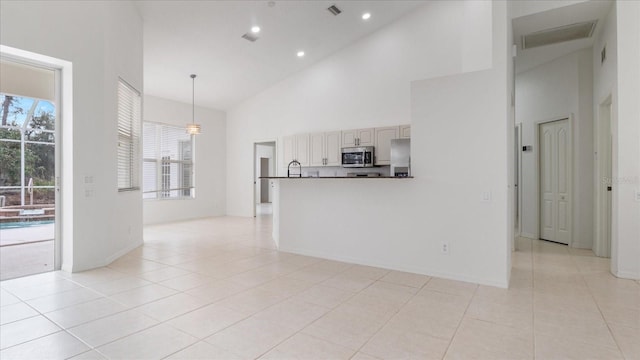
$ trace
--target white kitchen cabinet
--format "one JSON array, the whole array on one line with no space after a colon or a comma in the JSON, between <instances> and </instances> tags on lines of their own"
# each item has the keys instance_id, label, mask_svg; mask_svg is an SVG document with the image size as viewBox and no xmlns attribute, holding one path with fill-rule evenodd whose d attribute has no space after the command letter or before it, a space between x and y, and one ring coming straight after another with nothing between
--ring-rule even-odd
<instances>
[{"instance_id":1,"label":"white kitchen cabinet","mask_svg":"<svg viewBox=\"0 0 640 360\"><path fill-rule=\"evenodd\" d=\"M399 138L402 139L410 139L411 137L411 125L401 125L400 128Z\"/></svg>"},{"instance_id":2,"label":"white kitchen cabinet","mask_svg":"<svg viewBox=\"0 0 640 360\"><path fill-rule=\"evenodd\" d=\"M300 134L296 136L296 147L297 155L296 159L301 163L301 166L309 166L309 134Z\"/></svg>"},{"instance_id":3,"label":"white kitchen cabinet","mask_svg":"<svg viewBox=\"0 0 640 360\"><path fill-rule=\"evenodd\" d=\"M355 129L342 131L342 147L367 146L374 146L375 140L375 128L368 128L366 129Z\"/></svg>"},{"instance_id":4,"label":"white kitchen cabinet","mask_svg":"<svg viewBox=\"0 0 640 360\"><path fill-rule=\"evenodd\" d=\"M342 159L341 150L342 146L341 141L341 131L336 131L334 132L329 132L325 133L325 166L342 166Z\"/></svg>"},{"instance_id":5,"label":"white kitchen cabinet","mask_svg":"<svg viewBox=\"0 0 640 360\"><path fill-rule=\"evenodd\" d=\"M299 134L297 135L287 136L283 137L283 165L285 169L292 160L296 160L300 162L301 166L309 166L309 134Z\"/></svg>"},{"instance_id":6,"label":"white kitchen cabinet","mask_svg":"<svg viewBox=\"0 0 640 360\"><path fill-rule=\"evenodd\" d=\"M325 145L325 133L313 133L309 135L309 158L310 166L314 167L319 166L324 166L325 157L325 153L324 149Z\"/></svg>"},{"instance_id":7,"label":"white kitchen cabinet","mask_svg":"<svg viewBox=\"0 0 640 360\"><path fill-rule=\"evenodd\" d=\"M399 126L394 126L392 127L385 127L375 128L375 165L390 165L390 160L391 140L399 137Z\"/></svg>"},{"instance_id":8,"label":"white kitchen cabinet","mask_svg":"<svg viewBox=\"0 0 640 360\"><path fill-rule=\"evenodd\" d=\"M283 161L282 165L285 170L290 161L294 160L296 156L295 153L295 139L296 139L295 135L291 135L293 136L287 136L283 137Z\"/></svg>"},{"instance_id":9,"label":"white kitchen cabinet","mask_svg":"<svg viewBox=\"0 0 640 360\"><path fill-rule=\"evenodd\" d=\"M315 133L309 135L309 160L310 166L341 166L341 145L340 140L342 132L338 131L337 132Z\"/></svg>"}]
</instances>

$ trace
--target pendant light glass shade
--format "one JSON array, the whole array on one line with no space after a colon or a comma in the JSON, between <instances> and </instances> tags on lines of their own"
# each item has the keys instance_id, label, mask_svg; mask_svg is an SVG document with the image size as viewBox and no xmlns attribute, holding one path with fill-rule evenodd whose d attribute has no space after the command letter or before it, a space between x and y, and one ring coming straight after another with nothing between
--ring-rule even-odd
<instances>
[{"instance_id":1,"label":"pendant light glass shade","mask_svg":"<svg viewBox=\"0 0 640 360\"><path fill-rule=\"evenodd\" d=\"M188 124L187 123L186 129L187 133L191 135L197 135L201 133L201 128L200 124L196 124L195 121L195 79L196 75L195 74L191 74L190 76L192 80L192 122Z\"/></svg>"},{"instance_id":2,"label":"pendant light glass shade","mask_svg":"<svg viewBox=\"0 0 640 360\"><path fill-rule=\"evenodd\" d=\"M188 125L187 123L186 129L187 133L191 135L196 135L201 133L201 128L200 124L190 123Z\"/></svg>"}]
</instances>

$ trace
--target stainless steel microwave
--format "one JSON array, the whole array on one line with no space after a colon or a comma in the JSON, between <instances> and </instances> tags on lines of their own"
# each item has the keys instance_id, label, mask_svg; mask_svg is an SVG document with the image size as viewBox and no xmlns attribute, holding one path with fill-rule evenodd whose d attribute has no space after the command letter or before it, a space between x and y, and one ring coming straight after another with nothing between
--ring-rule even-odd
<instances>
[{"instance_id":1,"label":"stainless steel microwave","mask_svg":"<svg viewBox=\"0 0 640 360\"><path fill-rule=\"evenodd\" d=\"M342 166L350 168L355 167L374 167L374 146L363 146L361 147L348 147L342 148Z\"/></svg>"}]
</instances>

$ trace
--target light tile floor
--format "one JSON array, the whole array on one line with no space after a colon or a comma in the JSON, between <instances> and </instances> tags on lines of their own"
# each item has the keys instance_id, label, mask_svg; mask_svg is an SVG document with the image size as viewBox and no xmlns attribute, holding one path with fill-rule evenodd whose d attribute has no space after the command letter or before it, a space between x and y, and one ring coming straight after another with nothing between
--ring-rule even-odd
<instances>
[{"instance_id":1,"label":"light tile floor","mask_svg":"<svg viewBox=\"0 0 640 360\"><path fill-rule=\"evenodd\" d=\"M565 246L526 239L517 239L517 250L513 254L512 280L509 290L277 252L271 241L270 217L252 219L225 217L146 227L144 245L105 268L74 274L53 272L0 282L0 358L5 359L163 359L411 359L567 359L640 359L640 283L610 276L608 260L595 257L590 251L570 249Z\"/></svg>"}]
</instances>

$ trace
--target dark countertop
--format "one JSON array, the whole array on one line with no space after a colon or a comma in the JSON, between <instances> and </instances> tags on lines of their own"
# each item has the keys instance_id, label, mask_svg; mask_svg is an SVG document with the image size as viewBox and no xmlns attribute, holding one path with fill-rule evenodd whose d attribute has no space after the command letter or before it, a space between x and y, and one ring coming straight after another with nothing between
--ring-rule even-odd
<instances>
[{"instance_id":1,"label":"dark countertop","mask_svg":"<svg viewBox=\"0 0 640 360\"><path fill-rule=\"evenodd\" d=\"M303 177L294 176L290 177L258 177L261 179L410 179L414 176L403 177L387 176L378 176L374 177L362 176L336 176L314 177Z\"/></svg>"}]
</instances>

